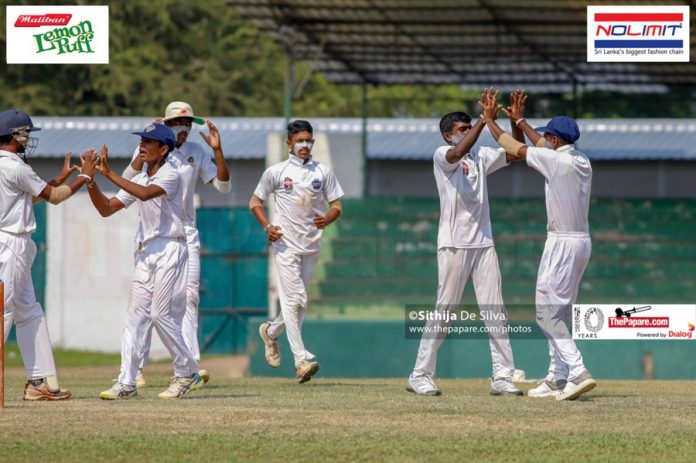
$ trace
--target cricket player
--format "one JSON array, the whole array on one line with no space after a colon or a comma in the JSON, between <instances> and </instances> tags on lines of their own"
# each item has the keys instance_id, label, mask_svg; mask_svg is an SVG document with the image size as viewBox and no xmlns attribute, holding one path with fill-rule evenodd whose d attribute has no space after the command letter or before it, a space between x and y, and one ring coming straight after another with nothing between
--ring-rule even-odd
<instances>
[{"instance_id":1,"label":"cricket player","mask_svg":"<svg viewBox=\"0 0 696 463\"><path fill-rule=\"evenodd\" d=\"M515 366L507 330L507 311L503 302L500 271L491 228L486 176L506 166L513 157L505 154L505 150L481 147L473 154L471 150L486 124L480 117L472 127L470 116L462 111L446 114L440 121L441 135L447 144L438 148L433 157L435 178L439 194L441 211L438 234L438 285L436 306L427 322L421 340L414 369L409 378L406 389L419 395L434 396L442 394L432 379L436 368L437 352L445 338L447 329L453 320L448 316L460 304L467 281L472 277L479 309L489 330L489 343L492 360L492 375L489 394L518 396L524 394L512 382Z\"/></svg>"},{"instance_id":2,"label":"cricket player","mask_svg":"<svg viewBox=\"0 0 696 463\"><path fill-rule=\"evenodd\" d=\"M30 235L37 229L32 203L45 200L54 205L63 202L91 179L95 168L95 157L91 150L82 155L82 173L68 185L62 185L76 168L71 165L71 152L66 155L62 170L54 180L45 183L26 162L26 154L31 154L37 145L37 139L29 135L41 128L34 126L28 113L15 109L10 109L0 113L0 278L4 283L4 340L8 337L13 323L15 323L17 340L25 367L28 381L25 385L23 399L29 401L51 401L68 400L72 393L59 387L53 353L45 316L42 308L36 297L31 272L37 249Z\"/></svg>"},{"instance_id":3,"label":"cricket player","mask_svg":"<svg viewBox=\"0 0 696 463\"><path fill-rule=\"evenodd\" d=\"M164 118L160 121L172 129L176 137L175 149L170 153L170 157L178 160L181 167L179 172L184 195L182 216L186 235L188 251L188 268L186 292L186 310L183 321L183 338L196 360L200 362L200 352L198 339L200 270L200 243L199 234L195 221L194 194L198 178L224 195L231 191L230 175L221 146L221 139L217 127L211 122L195 116L191 105L185 102L175 101L166 106ZM209 134L200 133L201 137L212 150L213 158L201 144L187 140L193 123L200 125L206 124L209 130ZM144 164L136 148L132 162L123 173L123 177L129 180L142 170ZM137 387L144 387L146 383L141 370L147 362L151 341L152 326L149 327L143 358L137 377ZM210 376L206 369L198 371L207 384Z\"/></svg>"},{"instance_id":4,"label":"cricket player","mask_svg":"<svg viewBox=\"0 0 696 463\"><path fill-rule=\"evenodd\" d=\"M529 397L554 397L558 400L575 400L583 394L595 388L597 384L584 364L582 356L570 334L572 305L576 302L581 279L590 257L591 251L588 218L592 176L592 168L586 155L576 149L574 142L580 138L579 128L573 119L563 116L553 117L546 126L533 129L524 118L524 106L526 95L520 95L506 112L513 125L521 129L534 146L528 146L506 134L490 116L496 103L496 94L490 93L485 104L486 122L492 135L506 151L526 160L527 164L544 176L547 217L547 238L539 267L536 290L536 315L537 323L548 338L550 361L549 371L543 383L528 392Z\"/></svg>"},{"instance_id":5,"label":"cricket player","mask_svg":"<svg viewBox=\"0 0 696 463\"><path fill-rule=\"evenodd\" d=\"M312 360L316 357L306 349L302 339L301 330L307 307L307 295L313 271L319 256L323 229L340 217L342 210L340 200L344 193L332 170L312 159L311 152L314 143L312 127L308 121L297 120L287 124L288 159L267 169L263 174L250 200L249 207L268 236L277 267L278 285L281 313L273 322L263 323L259 331L265 346L265 357L270 367L278 367L281 361L277 339L285 328L294 358L298 383L308 382L319 369L319 363ZM264 203L272 194L275 199L274 223L269 222L264 209ZM324 213L327 201L329 205L328 212Z\"/></svg>"},{"instance_id":6,"label":"cricket player","mask_svg":"<svg viewBox=\"0 0 696 463\"><path fill-rule=\"evenodd\" d=\"M104 176L121 189L113 198L107 198L93 181L88 186L90 198L101 216L107 217L134 203L138 205L140 222L135 239L135 267L131 287L126 325L123 333L121 369L118 382L98 396L105 400L126 399L137 395L136 376L141 362L148 328L153 325L173 359L175 377L169 387L158 396L163 399L181 398L191 391L202 387L203 380L198 373L198 363L184 341L182 333L182 322L186 308L186 291L188 252L182 215L184 190L179 174L178 160L167 158L176 145L173 131L164 124L150 124L141 132L133 132L140 137L140 159L147 165L129 182L111 171L107 162L107 148L102 146L98 169Z\"/></svg>"}]
</instances>

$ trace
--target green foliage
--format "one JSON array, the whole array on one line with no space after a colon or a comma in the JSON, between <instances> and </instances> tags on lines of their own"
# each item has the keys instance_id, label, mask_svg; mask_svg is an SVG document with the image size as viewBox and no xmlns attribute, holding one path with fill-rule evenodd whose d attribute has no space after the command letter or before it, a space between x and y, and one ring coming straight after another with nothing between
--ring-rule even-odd
<instances>
[{"instance_id":1,"label":"green foliage","mask_svg":"<svg viewBox=\"0 0 696 463\"><path fill-rule=\"evenodd\" d=\"M283 114L283 96L287 59L284 50L237 16L236 11L223 0L196 2L185 0L130 0L110 3L110 65L6 65L0 68L0 107L18 106L34 115L70 116L159 116L168 102L182 99L191 103L199 114L214 116L278 116ZM570 95L533 95L528 106L528 117L545 117L562 113L591 117L696 117L695 90L691 87L682 87L661 95L633 95L599 92L581 94L576 104ZM478 91L464 91L456 85L432 86L371 86L368 90L368 113L370 117L436 117L453 110L463 110L477 114ZM298 63L295 80L301 83L294 96L293 115L311 117L360 117L362 93L359 85L342 86L331 84L323 75L311 73L307 64ZM103 0L77 0L76 5L104 4ZM70 3L63 0L42 0L43 5ZM0 47L5 48L5 28L0 31ZM13 4L36 4L35 0L15 0ZM491 76L491 84L496 85L496 76Z\"/></svg>"}]
</instances>

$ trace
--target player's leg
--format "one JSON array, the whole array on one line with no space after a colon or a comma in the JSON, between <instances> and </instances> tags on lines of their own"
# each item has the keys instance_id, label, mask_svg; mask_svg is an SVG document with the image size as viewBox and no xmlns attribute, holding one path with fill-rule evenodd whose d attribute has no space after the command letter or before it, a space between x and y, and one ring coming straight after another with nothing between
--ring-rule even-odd
<instances>
[{"instance_id":1,"label":"player's leg","mask_svg":"<svg viewBox=\"0 0 696 463\"><path fill-rule=\"evenodd\" d=\"M182 331L182 323L186 308L186 294L188 255L188 251L184 242L176 240L160 240L150 245L157 256L156 265L152 267L154 285L151 316L155 330L173 359L174 373L175 378L167 389L157 396L164 399L179 398L193 390L200 388L204 382L198 374L198 363L184 341Z\"/></svg>"},{"instance_id":2,"label":"player's leg","mask_svg":"<svg viewBox=\"0 0 696 463\"><path fill-rule=\"evenodd\" d=\"M468 249L442 248L437 252L438 268L438 285L435 309L431 317L426 322L420 342L414 369L409 378L407 389L420 395L439 395L440 392L432 380L436 370L437 352L446 336L446 329L452 323L448 315L451 310L455 310L461 301L464 289L472 268L473 260L467 259Z\"/></svg>"},{"instance_id":3,"label":"player's leg","mask_svg":"<svg viewBox=\"0 0 696 463\"><path fill-rule=\"evenodd\" d=\"M56 375L55 363L45 315L37 300L31 274L31 269L36 253L36 247L33 241L27 238L18 239L11 243L7 242L8 247L3 258L5 261L3 267L9 271L10 291L10 327L13 318L16 329L17 341L25 367L28 380L25 386L24 395L24 400L36 401L51 400L65 400L71 397L70 391L60 389ZM14 263L7 262L7 258L14 254ZM9 334L8 327L6 333Z\"/></svg>"},{"instance_id":4,"label":"player's leg","mask_svg":"<svg viewBox=\"0 0 696 463\"><path fill-rule=\"evenodd\" d=\"M554 290L553 295L558 304L563 306L562 322L568 331L569 337L560 341L557 345L559 355L568 367L568 381L561 394L557 396L557 400L573 400L585 393L595 388L597 384L584 364L582 356L575 342L570 334L572 307L577 298L580 282L589 260L591 252L591 242L589 237L582 238L569 238L563 239L569 257L561 270L566 273L559 273L552 286Z\"/></svg>"},{"instance_id":5,"label":"player's leg","mask_svg":"<svg viewBox=\"0 0 696 463\"><path fill-rule=\"evenodd\" d=\"M556 244L556 237L547 237L543 253L541 258L537 277L535 298L537 322L541 328L543 321L552 318L556 312L551 303L549 282L551 277L550 272L554 271L552 264L552 258ZM549 353L549 366L547 376L538 386L528 391L528 395L535 398L554 397L564 388L567 381L568 373L567 366L560 357L555 343L542 327L543 331L547 337Z\"/></svg>"},{"instance_id":6,"label":"player's leg","mask_svg":"<svg viewBox=\"0 0 696 463\"><path fill-rule=\"evenodd\" d=\"M304 287L305 301L309 292L312 276L319 258L319 251L311 254L301 256L300 261L300 278ZM310 380L316 373L319 369L319 363L310 359L306 359L297 369L297 376L300 382L305 382ZM298 312L298 324L301 332L304 320L308 310L308 301L304 305Z\"/></svg>"},{"instance_id":7,"label":"player's leg","mask_svg":"<svg viewBox=\"0 0 696 463\"><path fill-rule=\"evenodd\" d=\"M186 292L186 311L182 323L182 331L185 343L191 351L197 362L200 361L200 353L198 335L199 318L200 288L200 242L197 229L193 227L187 227L188 268Z\"/></svg>"},{"instance_id":8,"label":"player's leg","mask_svg":"<svg viewBox=\"0 0 696 463\"><path fill-rule=\"evenodd\" d=\"M141 363L146 340L149 340L148 333L151 329L150 313L155 282L149 267L149 252L145 249L137 251L129 295L127 316L122 337L121 360L120 373L117 382L109 389L101 392L99 397L104 400L126 399L137 396L136 379Z\"/></svg>"},{"instance_id":9,"label":"player's leg","mask_svg":"<svg viewBox=\"0 0 696 463\"><path fill-rule=\"evenodd\" d=\"M300 256L286 250L282 252L274 251L274 257L276 261L278 278L278 289L282 313L290 346L293 353L296 368L300 367L304 362L314 358L313 354L306 350L302 339L300 318L307 301L307 296L304 284L301 278L301 256Z\"/></svg>"},{"instance_id":10,"label":"player's leg","mask_svg":"<svg viewBox=\"0 0 696 463\"><path fill-rule=\"evenodd\" d=\"M492 395L523 395L523 392L512 383L512 377L515 369L513 354L507 330L509 326L508 319L508 313L503 301L502 290L502 282L496 250L492 246L487 248L472 250L473 258L472 279L479 309L484 318L484 322L489 331L488 337L492 361L492 378L490 391Z\"/></svg>"}]
</instances>

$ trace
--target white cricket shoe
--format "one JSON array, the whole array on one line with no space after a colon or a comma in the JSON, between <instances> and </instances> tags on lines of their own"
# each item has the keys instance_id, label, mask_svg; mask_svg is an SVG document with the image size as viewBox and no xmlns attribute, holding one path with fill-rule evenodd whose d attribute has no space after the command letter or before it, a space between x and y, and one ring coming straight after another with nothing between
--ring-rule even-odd
<instances>
[{"instance_id":1,"label":"white cricket shoe","mask_svg":"<svg viewBox=\"0 0 696 463\"><path fill-rule=\"evenodd\" d=\"M538 386L528 391L527 395L533 398L537 398L556 397L562 392L565 387L567 382L564 380L551 381L547 380L542 380Z\"/></svg>"},{"instance_id":2,"label":"white cricket shoe","mask_svg":"<svg viewBox=\"0 0 696 463\"><path fill-rule=\"evenodd\" d=\"M490 388L490 395L499 396L505 395L516 396L520 396L524 395L523 391L518 388L510 379L502 378L497 379L491 379Z\"/></svg>"},{"instance_id":3,"label":"white cricket shoe","mask_svg":"<svg viewBox=\"0 0 696 463\"><path fill-rule=\"evenodd\" d=\"M260 325L259 329L259 333L264 343L265 349L265 358L269 366L273 368L278 368L281 362L281 357L279 347L278 339L272 339L268 334L268 329L272 324L267 322Z\"/></svg>"},{"instance_id":4,"label":"white cricket shoe","mask_svg":"<svg viewBox=\"0 0 696 463\"><path fill-rule=\"evenodd\" d=\"M169 387L157 396L161 399L174 399L181 398L191 391L201 388L203 384L203 380L199 374L195 373L189 377L175 377Z\"/></svg>"},{"instance_id":5,"label":"white cricket shoe","mask_svg":"<svg viewBox=\"0 0 696 463\"><path fill-rule=\"evenodd\" d=\"M411 374L408 379L406 390L415 393L416 395L433 396L437 396L441 395L441 392L435 384L432 378L426 375L416 376Z\"/></svg>"},{"instance_id":6,"label":"white cricket shoe","mask_svg":"<svg viewBox=\"0 0 696 463\"><path fill-rule=\"evenodd\" d=\"M589 371L586 369L577 377L571 380L569 379L562 392L556 396L556 400L560 401L563 400L575 400L582 395L592 390L597 386L597 382L592 377Z\"/></svg>"},{"instance_id":7,"label":"white cricket shoe","mask_svg":"<svg viewBox=\"0 0 696 463\"><path fill-rule=\"evenodd\" d=\"M100 393L99 398L103 400L107 400L128 399L137 396L137 388L134 386L127 385L117 382L109 389Z\"/></svg>"}]
</instances>

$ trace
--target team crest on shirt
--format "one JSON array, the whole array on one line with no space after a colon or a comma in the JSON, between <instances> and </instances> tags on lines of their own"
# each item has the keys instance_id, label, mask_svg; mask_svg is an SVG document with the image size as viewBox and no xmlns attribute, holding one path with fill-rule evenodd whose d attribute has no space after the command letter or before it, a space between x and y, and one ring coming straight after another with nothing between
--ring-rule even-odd
<instances>
[{"instance_id":1,"label":"team crest on shirt","mask_svg":"<svg viewBox=\"0 0 696 463\"><path fill-rule=\"evenodd\" d=\"M288 191L293 189L293 181L290 177L286 177L284 180L283 185L285 190Z\"/></svg>"},{"instance_id":2,"label":"team crest on shirt","mask_svg":"<svg viewBox=\"0 0 696 463\"><path fill-rule=\"evenodd\" d=\"M469 171L469 168L467 164L465 163L462 164L462 170L463 168L464 175L468 175Z\"/></svg>"},{"instance_id":3,"label":"team crest on shirt","mask_svg":"<svg viewBox=\"0 0 696 463\"><path fill-rule=\"evenodd\" d=\"M190 164L194 164L194 157L192 156L190 156L187 160L188 163Z\"/></svg>"},{"instance_id":4,"label":"team crest on shirt","mask_svg":"<svg viewBox=\"0 0 696 463\"><path fill-rule=\"evenodd\" d=\"M312 182L312 186L314 190L320 190L321 186L321 180L319 179L314 179Z\"/></svg>"}]
</instances>

